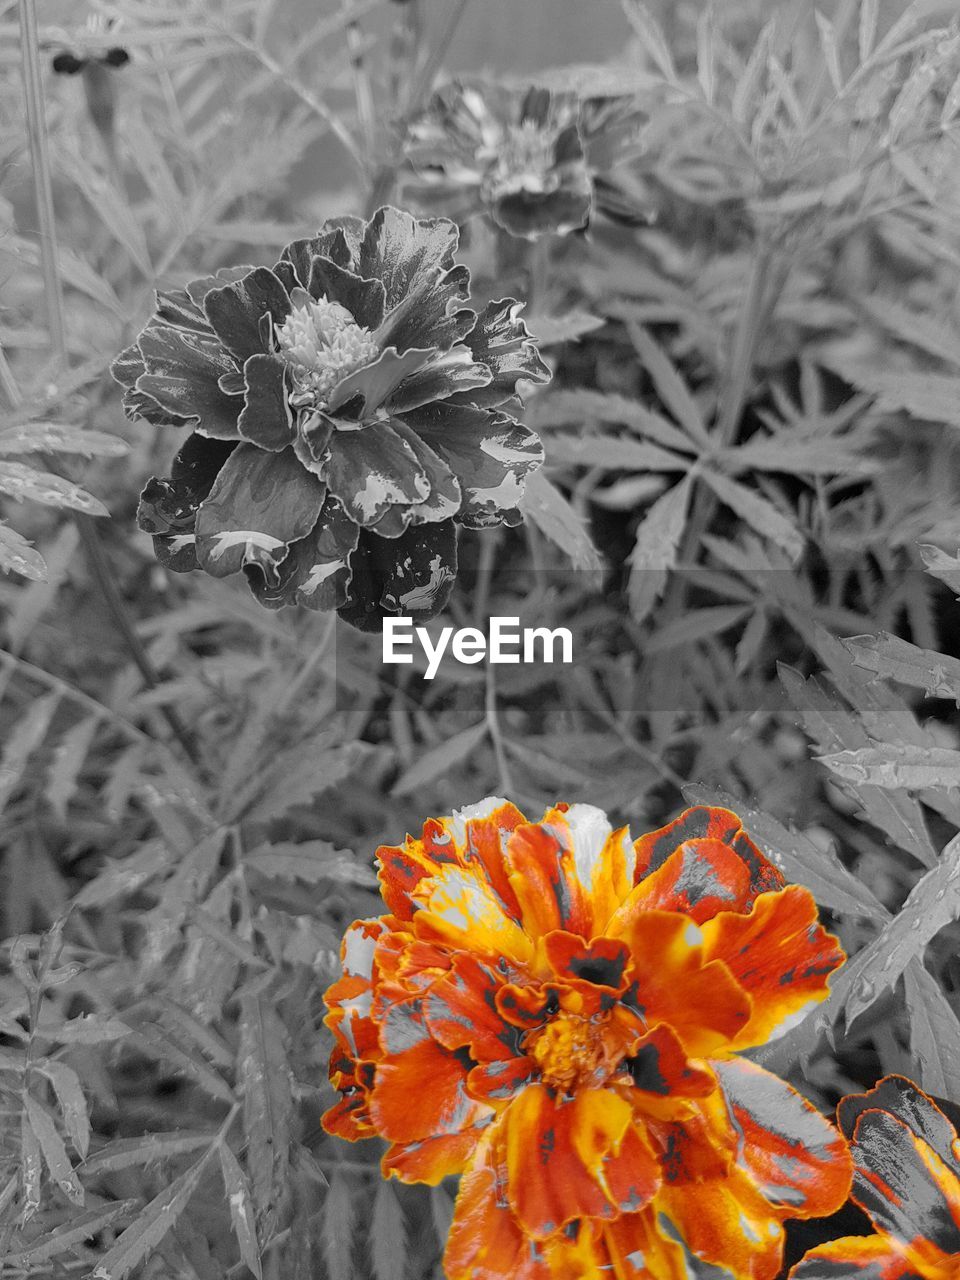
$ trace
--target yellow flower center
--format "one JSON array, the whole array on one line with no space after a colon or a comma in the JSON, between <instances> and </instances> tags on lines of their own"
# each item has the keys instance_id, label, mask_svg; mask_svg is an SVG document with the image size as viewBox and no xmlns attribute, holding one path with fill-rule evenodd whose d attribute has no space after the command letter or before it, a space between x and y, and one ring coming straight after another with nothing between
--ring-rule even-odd
<instances>
[{"instance_id":1,"label":"yellow flower center","mask_svg":"<svg viewBox=\"0 0 960 1280\"><path fill-rule=\"evenodd\" d=\"M568 1092L576 1086L599 1081L597 1077L605 1078L608 1073L602 1038L590 1020L571 1014L562 1013L528 1035L525 1048L538 1064L544 1084Z\"/></svg>"},{"instance_id":2,"label":"yellow flower center","mask_svg":"<svg viewBox=\"0 0 960 1280\"><path fill-rule=\"evenodd\" d=\"M276 331L280 356L292 370L295 389L291 404L324 407L335 386L353 371L374 359L378 353L378 347L369 330L357 323L349 311L340 304L322 296L294 306L286 320Z\"/></svg>"}]
</instances>

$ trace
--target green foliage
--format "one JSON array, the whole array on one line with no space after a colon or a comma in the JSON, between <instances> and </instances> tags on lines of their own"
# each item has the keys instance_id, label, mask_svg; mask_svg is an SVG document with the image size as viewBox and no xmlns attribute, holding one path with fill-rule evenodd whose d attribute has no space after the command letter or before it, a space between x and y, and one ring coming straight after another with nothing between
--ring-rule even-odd
<instances>
[{"instance_id":1,"label":"green foliage","mask_svg":"<svg viewBox=\"0 0 960 1280\"><path fill-rule=\"evenodd\" d=\"M404 198L403 135L447 55L444 19L418 29L411 5L316 6L306 23L280 3L115 0L100 6L133 59L112 77L113 115L92 117L79 80L43 74L66 352L51 350L26 132L16 125L2 137L4 315L0 316L0 497L11 523L0 523L0 891L4 968L0 978L0 1255L13 1275L277 1280L283 1274L392 1280L438 1277L453 1190L382 1183L373 1143L348 1149L322 1134L317 1118L331 1102L322 991L337 976L343 924L377 912L374 847L494 791L535 812L558 799L591 801L641 828L667 819L687 800L728 804L788 878L808 885L851 957L828 1003L764 1051L764 1062L805 1081L823 1105L882 1070L903 1070L938 1095L960 1099L957 945L960 913L958 387L956 144L960 122L960 42L951 4L702 4L624 3L636 40L614 66L561 68L542 83L629 94L645 120L623 188L632 216L528 249L471 218L463 240L479 296L519 295L556 371L552 387L529 394L524 419L544 436L548 464L526 490L524 528L462 534L460 584L441 623L472 627L494 614L573 631L575 665L486 666L383 666L378 638L336 631L333 618L263 610L237 585L163 573L133 523L138 487L171 457L170 432L125 421L107 367L153 309L151 292L236 262L261 262L327 218ZM105 610L94 562L82 556L70 511L112 516L95 522L117 600ZM43 57L79 38L70 5L41 10ZM5 120L21 120L20 85L12 74L0 89ZM18 37L9 6L0 16L9 49Z\"/></svg>"}]
</instances>

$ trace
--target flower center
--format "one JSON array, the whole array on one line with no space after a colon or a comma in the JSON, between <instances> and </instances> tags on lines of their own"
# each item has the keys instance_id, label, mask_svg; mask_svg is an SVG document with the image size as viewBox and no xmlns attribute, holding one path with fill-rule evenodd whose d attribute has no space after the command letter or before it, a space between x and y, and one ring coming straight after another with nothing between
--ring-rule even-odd
<instances>
[{"instance_id":1,"label":"flower center","mask_svg":"<svg viewBox=\"0 0 960 1280\"><path fill-rule=\"evenodd\" d=\"M334 387L353 371L375 358L379 349L369 330L357 323L350 312L340 304L322 296L294 306L286 320L276 331L280 356L292 371L295 389L290 402L295 406L323 407L329 399Z\"/></svg>"},{"instance_id":2,"label":"flower center","mask_svg":"<svg viewBox=\"0 0 960 1280\"><path fill-rule=\"evenodd\" d=\"M608 1070L602 1037L597 1027L589 1020L573 1014L562 1013L528 1035L525 1048L540 1067L543 1083L567 1092L576 1086L599 1081L607 1076Z\"/></svg>"},{"instance_id":3,"label":"flower center","mask_svg":"<svg viewBox=\"0 0 960 1280\"><path fill-rule=\"evenodd\" d=\"M533 120L526 120L519 124L510 126L501 142L495 164L494 181L498 186L518 188L529 191L542 191L548 186L548 176L553 166L555 138L554 132L545 130Z\"/></svg>"}]
</instances>

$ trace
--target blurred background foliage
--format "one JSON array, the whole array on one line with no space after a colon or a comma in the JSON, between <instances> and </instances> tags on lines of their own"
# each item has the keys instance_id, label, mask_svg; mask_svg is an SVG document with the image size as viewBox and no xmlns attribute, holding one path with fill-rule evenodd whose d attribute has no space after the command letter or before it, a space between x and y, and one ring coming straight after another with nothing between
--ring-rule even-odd
<instances>
[{"instance_id":1,"label":"blurred background foliage","mask_svg":"<svg viewBox=\"0 0 960 1280\"><path fill-rule=\"evenodd\" d=\"M318 1130L329 1101L322 991L336 974L342 925L378 910L372 851L437 814L496 791L536 814L556 798L597 803L640 832L696 800L728 803L787 876L809 886L852 957L828 1003L762 1056L824 1107L881 1072L902 1070L939 1095L960 1100L957 943L960 908L960 613L960 393L958 142L960 39L952 3L614 4L358 0L345 4L121 1L97 5L98 30L74 3L40 5L39 93L48 131L49 207L36 197L16 4L1 4L0 273L0 559L0 776L3 975L0 979L0 1247L11 1275L269 1276L437 1277L451 1194L380 1183L375 1150L344 1150ZM468 71L630 97L644 121L629 172L635 215L527 250L473 217L463 243L480 292L524 296L556 375L525 411L544 437L548 467L529 495L525 529L462 536L462 577L443 623L468 626L496 613L574 631L574 665L517 667L383 667L378 639L339 630L330 616L263 612L238 584L165 574L133 522L140 485L173 454L175 433L124 421L107 365L149 314L152 291L235 262L261 262L329 216L417 198L402 152L405 127L445 76ZM94 78L51 73L58 51L94 57L117 45L131 60Z\"/></svg>"}]
</instances>

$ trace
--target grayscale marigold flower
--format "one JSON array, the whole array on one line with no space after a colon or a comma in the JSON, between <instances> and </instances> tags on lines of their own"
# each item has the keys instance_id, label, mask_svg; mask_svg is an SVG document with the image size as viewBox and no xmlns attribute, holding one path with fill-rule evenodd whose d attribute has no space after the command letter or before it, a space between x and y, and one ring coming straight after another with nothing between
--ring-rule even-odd
<instances>
[{"instance_id":1,"label":"grayscale marigold flower","mask_svg":"<svg viewBox=\"0 0 960 1280\"><path fill-rule=\"evenodd\" d=\"M439 90L409 131L406 153L417 179L407 189L424 206L440 205L459 221L483 209L509 235L534 240L545 234L564 234L587 226L596 207L609 215L634 221L643 216L640 198L630 188L625 163L638 150L642 117L630 96L582 98L574 92L555 92L541 87L519 88L505 84L452 82Z\"/></svg>"},{"instance_id":2,"label":"grayscale marigold flower","mask_svg":"<svg viewBox=\"0 0 960 1280\"><path fill-rule=\"evenodd\" d=\"M453 261L459 232L448 219L421 220L386 206L369 221L348 217L328 221L316 236L287 245L274 267L234 267L157 297L157 309L138 338L113 364L128 416L159 424L192 427L166 478L151 478L141 496L137 523L153 536L158 559L176 572L199 568L218 578L243 571L256 598L270 609L292 604L337 611L355 626L373 630L387 614L430 617L444 605L456 576L456 523L475 528L518 523L524 476L543 460L538 436L514 418L519 379L543 382L550 376L512 298L489 302L479 314L469 307L469 270Z\"/></svg>"}]
</instances>

